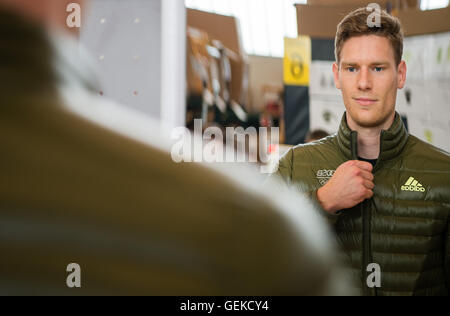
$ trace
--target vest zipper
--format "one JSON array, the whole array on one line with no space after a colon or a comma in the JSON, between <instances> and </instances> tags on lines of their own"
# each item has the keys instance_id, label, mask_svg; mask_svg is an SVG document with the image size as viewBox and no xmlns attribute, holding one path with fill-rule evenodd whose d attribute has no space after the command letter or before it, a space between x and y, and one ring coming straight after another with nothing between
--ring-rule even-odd
<instances>
[{"instance_id":1,"label":"vest zipper","mask_svg":"<svg viewBox=\"0 0 450 316\"><path fill-rule=\"evenodd\" d=\"M373 174L376 175L374 174L378 171L380 164L381 166L381 161L383 150L383 141L385 132L386 131L382 130L380 136L380 153L377 161L373 169ZM375 263L373 259L373 255L371 245L372 245L371 238L372 237L371 232L371 228L370 228L372 217L372 211L371 213L372 208L368 208L369 224L369 229L370 233L369 237L370 255L369 259L371 262L369 263ZM373 295L378 296L378 288L374 288L373 291Z\"/></svg>"},{"instance_id":2,"label":"vest zipper","mask_svg":"<svg viewBox=\"0 0 450 316\"><path fill-rule=\"evenodd\" d=\"M359 205L360 209L363 229L362 234L362 255L361 278L363 293L366 295L376 295L375 291L368 288L367 283L367 268L371 262L371 223L371 215L370 210L368 206L368 200L365 200ZM352 160L358 160L357 145L357 132L351 131L351 142Z\"/></svg>"}]
</instances>

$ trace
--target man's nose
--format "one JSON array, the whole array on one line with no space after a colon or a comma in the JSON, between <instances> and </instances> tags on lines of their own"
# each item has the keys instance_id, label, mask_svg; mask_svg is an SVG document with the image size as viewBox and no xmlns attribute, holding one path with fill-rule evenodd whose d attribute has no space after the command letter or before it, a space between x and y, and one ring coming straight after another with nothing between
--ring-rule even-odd
<instances>
[{"instance_id":1,"label":"man's nose","mask_svg":"<svg viewBox=\"0 0 450 316\"><path fill-rule=\"evenodd\" d=\"M369 90L372 88L372 84L371 75L368 68L366 67L362 67L359 74L358 79L358 88L361 90Z\"/></svg>"}]
</instances>

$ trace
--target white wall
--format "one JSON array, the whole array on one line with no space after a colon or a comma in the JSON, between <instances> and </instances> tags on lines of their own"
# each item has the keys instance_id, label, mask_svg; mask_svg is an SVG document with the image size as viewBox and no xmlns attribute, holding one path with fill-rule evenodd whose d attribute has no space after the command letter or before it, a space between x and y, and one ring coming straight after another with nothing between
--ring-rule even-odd
<instances>
[{"instance_id":1,"label":"white wall","mask_svg":"<svg viewBox=\"0 0 450 316\"><path fill-rule=\"evenodd\" d=\"M184 83L176 80L180 76L184 76L185 47L184 49L185 27L183 20L185 12L183 1L167 0L90 0L84 16L80 33L80 41L93 56L98 69L101 93L106 97L137 110L144 114L161 120L170 117L172 125L183 125L185 116ZM166 49L176 49L178 53L174 54ZM181 50L172 42L176 40ZM176 66L169 69L167 65Z\"/></svg>"},{"instance_id":2,"label":"white wall","mask_svg":"<svg viewBox=\"0 0 450 316\"><path fill-rule=\"evenodd\" d=\"M405 39L404 56L408 67L407 82L405 88L399 94L397 105L398 111L408 117L410 132L421 139L450 152L450 32L440 34L412 37ZM406 93L410 93L410 103L407 102Z\"/></svg>"}]
</instances>

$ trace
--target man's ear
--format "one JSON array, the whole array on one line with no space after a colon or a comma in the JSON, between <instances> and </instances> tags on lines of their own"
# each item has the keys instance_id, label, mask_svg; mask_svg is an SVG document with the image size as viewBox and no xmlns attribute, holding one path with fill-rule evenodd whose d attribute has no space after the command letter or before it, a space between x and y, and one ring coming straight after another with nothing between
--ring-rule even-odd
<instances>
[{"instance_id":1,"label":"man's ear","mask_svg":"<svg viewBox=\"0 0 450 316\"><path fill-rule=\"evenodd\" d=\"M399 64L397 72L398 72L398 89L403 89L405 85L406 81L407 67L405 61L401 61L401 63Z\"/></svg>"},{"instance_id":2,"label":"man's ear","mask_svg":"<svg viewBox=\"0 0 450 316\"><path fill-rule=\"evenodd\" d=\"M335 63L334 62L333 67L334 80L336 88L340 90L341 88L341 87L339 79L339 67L337 63Z\"/></svg>"}]
</instances>

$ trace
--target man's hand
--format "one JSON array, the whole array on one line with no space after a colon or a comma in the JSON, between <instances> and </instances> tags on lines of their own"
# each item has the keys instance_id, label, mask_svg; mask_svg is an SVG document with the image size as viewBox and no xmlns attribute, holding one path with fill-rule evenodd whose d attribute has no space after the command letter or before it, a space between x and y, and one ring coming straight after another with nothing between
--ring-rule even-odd
<instances>
[{"instance_id":1,"label":"man's hand","mask_svg":"<svg viewBox=\"0 0 450 316\"><path fill-rule=\"evenodd\" d=\"M347 209L359 204L365 200L371 198L373 195L374 182L373 184L374 177L372 173L373 167L370 163L361 161L348 161L340 166L336 171L334 175L325 186L318 190L317 196L320 203L324 210L334 215L338 210Z\"/></svg>"}]
</instances>

